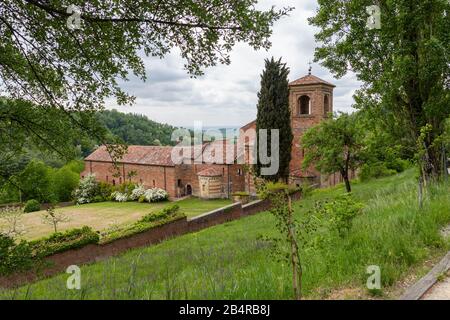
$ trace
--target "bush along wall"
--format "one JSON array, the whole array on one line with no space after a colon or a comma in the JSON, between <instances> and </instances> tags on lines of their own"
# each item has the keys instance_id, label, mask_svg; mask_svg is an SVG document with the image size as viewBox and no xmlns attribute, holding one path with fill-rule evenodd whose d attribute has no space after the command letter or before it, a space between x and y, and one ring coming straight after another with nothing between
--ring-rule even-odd
<instances>
[{"instance_id":1,"label":"bush along wall","mask_svg":"<svg viewBox=\"0 0 450 320\"><path fill-rule=\"evenodd\" d=\"M106 230L101 236L100 244L105 244L123 238L129 237L134 235L140 233L144 232L156 227L178 220L182 219L187 216L179 210L179 206L175 204L176 205L169 206L156 213L151 213L143 217L138 221L131 225L123 228L119 228L111 230Z\"/></svg>"},{"instance_id":2,"label":"bush along wall","mask_svg":"<svg viewBox=\"0 0 450 320\"><path fill-rule=\"evenodd\" d=\"M61 252L66 251L72 249L77 249L89 244L95 244L99 243L99 234L91 229L92 228L86 226L79 229L72 229L65 232L59 232L55 233L48 237L30 242L30 247L32 248L33 254L36 258L41 258Z\"/></svg>"}]
</instances>

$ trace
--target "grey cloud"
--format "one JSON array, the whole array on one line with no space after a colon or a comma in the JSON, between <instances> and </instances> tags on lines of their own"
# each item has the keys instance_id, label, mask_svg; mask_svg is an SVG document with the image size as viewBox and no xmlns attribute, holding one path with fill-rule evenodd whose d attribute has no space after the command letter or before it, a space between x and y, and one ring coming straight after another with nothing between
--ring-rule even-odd
<instances>
[{"instance_id":1,"label":"grey cloud","mask_svg":"<svg viewBox=\"0 0 450 320\"><path fill-rule=\"evenodd\" d=\"M184 63L176 49L163 59L144 57L148 78L145 83L135 78L122 84L122 88L137 97L136 106L118 109L122 111L145 114L154 120L181 126L192 126L194 120L202 120L205 125L213 126L217 125L238 126L252 121L256 116L257 91L259 91L260 75L264 66L264 59L273 56L282 58L290 68L290 80L294 80L305 75L308 70L308 61L313 59L315 44L314 37L315 29L308 24L307 18L313 15L317 5L317 0L304 0L300 1L288 0L265 0L260 2L258 6L269 7L274 4L278 7L289 5L297 8L288 16L275 24L272 39L272 48L267 51L255 51L246 44L238 43L231 54L232 63L228 65L221 65L205 70L205 76L193 79L189 77L183 67ZM352 93L360 86L355 77L351 75L335 80L330 72L318 64L313 64L313 74L336 85L334 100L335 110L349 111L353 102ZM116 105L111 101L107 107L112 108Z\"/></svg>"}]
</instances>

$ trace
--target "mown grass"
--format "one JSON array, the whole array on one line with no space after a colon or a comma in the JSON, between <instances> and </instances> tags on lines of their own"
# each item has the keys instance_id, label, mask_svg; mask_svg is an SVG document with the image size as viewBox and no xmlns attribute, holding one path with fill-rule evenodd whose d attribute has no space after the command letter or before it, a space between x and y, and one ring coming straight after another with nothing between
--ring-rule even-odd
<instances>
[{"instance_id":1,"label":"mown grass","mask_svg":"<svg viewBox=\"0 0 450 320\"><path fill-rule=\"evenodd\" d=\"M0 292L0 297L4 299L230 299L290 299L292 295L290 266L271 259L266 243L257 240L259 235L275 235L274 218L266 212L176 238L148 248L132 250L122 255L105 261L82 267L82 290L66 290L67 274L62 274L18 289ZM345 239L331 233L324 246L301 253L304 270L303 292L306 298L324 298L337 289L349 287L365 290L367 265L377 265L381 267L382 294L406 275L411 268L419 265L431 255L448 249L449 245L439 234L440 228L450 222L450 184L442 184L430 190L430 196L422 210L418 209L416 197L417 189L412 170L399 175L363 183L354 184L354 197L366 204L363 214L355 219L353 227ZM294 204L296 214L302 215L318 201L330 199L344 192L343 186L339 186L331 189L315 191L310 197Z\"/></svg>"},{"instance_id":2,"label":"mown grass","mask_svg":"<svg viewBox=\"0 0 450 320\"><path fill-rule=\"evenodd\" d=\"M170 202L146 203L130 202L101 202L95 203L71 206L57 209L57 211L61 211L69 220L58 225L58 230L63 231L75 228L80 228L84 226L89 226L95 230L100 231L107 229L114 226L122 226L134 223L145 215L156 212L174 203ZM25 213L19 222L25 232L22 236L23 239L32 240L47 236L53 232L53 226L43 223L42 218L43 211ZM180 206L180 210L188 217L192 217L230 204L233 202L227 199L204 200L192 197L175 202ZM0 218L0 231L6 224Z\"/></svg>"}]
</instances>

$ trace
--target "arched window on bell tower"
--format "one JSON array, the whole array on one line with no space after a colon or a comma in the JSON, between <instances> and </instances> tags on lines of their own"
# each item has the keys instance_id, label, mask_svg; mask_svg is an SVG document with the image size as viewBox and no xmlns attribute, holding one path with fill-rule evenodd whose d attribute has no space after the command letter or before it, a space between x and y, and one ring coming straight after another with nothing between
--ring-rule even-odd
<instances>
[{"instance_id":1,"label":"arched window on bell tower","mask_svg":"<svg viewBox=\"0 0 450 320\"><path fill-rule=\"evenodd\" d=\"M304 95L300 97L298 101L299 109L299 115L307 115L311 114L310 105L310 100L309 96L305 95Z\"/></svg>"},{"instance_id":2,"label":"arched window on bell tower","mask_svg":"<svg viewBox=\"0 0 450 320\"><path fill-rule=\"evenodd\" d=\"M324 96L324 114L326 117L331 110L330 109L329 96L330 95L326 94Z\"/></svg>"}]
</instances>

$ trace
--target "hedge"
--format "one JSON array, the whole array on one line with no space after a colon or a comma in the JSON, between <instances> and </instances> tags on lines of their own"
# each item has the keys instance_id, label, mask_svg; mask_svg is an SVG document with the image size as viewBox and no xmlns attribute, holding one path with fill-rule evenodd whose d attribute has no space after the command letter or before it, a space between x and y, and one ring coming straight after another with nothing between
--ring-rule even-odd
<instances>
[{"instance_id":1,"label":"hedge","mask_svg":"<svg viewBox=\"0 0 450 320\"><path fill-rule=\"evenodd\" d=\"M29 242L35 256L38 257L44 257L72 249L80 248L88 244L95 244L99 243L99 234L91 229L90 227L85 226L79 229L72 229L65 232L58 232L51 235L51 236L33 241Z\"/></svg>"},{"instance_id":2,"label":"hedge","mask_svg":"<svg viewBox=\"0 0 450 320\"><path fill-rule=\"evenodd\" d=\"M145 232L156 227L178 220L185 218L186 217L185 213L179 212L179 205L174 205L165 208L157 213L152 213L145 216L142 219L135 223L122 229L114 230L106 233L102 235L100 242L102 244L109 243L122 238L126 238L140 233Z\"/></svg>"}]
</instances>

